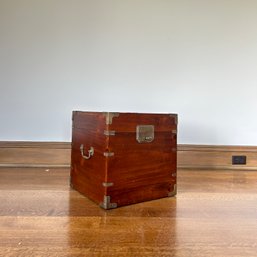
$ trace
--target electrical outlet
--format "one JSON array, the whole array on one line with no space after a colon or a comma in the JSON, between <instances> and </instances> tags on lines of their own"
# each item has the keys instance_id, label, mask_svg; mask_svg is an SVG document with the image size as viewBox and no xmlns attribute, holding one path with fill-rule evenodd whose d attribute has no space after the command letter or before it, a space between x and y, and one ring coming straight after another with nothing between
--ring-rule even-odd
<instances>
[{"instance_id":1,"label":"electrical outlet","mask_svg":"<svg viewBox=\"0 0 257 257\"><path fill-rule=\"evenodd\" d=\"M232 156L232 165L246 165L246 156Z\"/></svg>"}]
</instances>

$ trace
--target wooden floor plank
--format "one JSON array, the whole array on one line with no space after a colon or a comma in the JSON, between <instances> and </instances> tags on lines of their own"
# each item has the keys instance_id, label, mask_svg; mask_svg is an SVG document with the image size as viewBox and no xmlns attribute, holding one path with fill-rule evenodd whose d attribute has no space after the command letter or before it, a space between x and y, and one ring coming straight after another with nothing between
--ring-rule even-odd
<instances>
[{"instance_id":1,"label":"wooden floor plank","mask_svg":"<svg viewBox=\"0 0 257 257\"><path fill-rule=\"evenodd\" d=\"M164 256L184 257L191 256L201 257L248 256L256 256L257 250L257 171L238 171L178 170L178 193L177 197L156 200L106 211L101 209L95 204L69 187L69 170L65 168L52 169L40 168L0 168L0 256L109 256L145 256L149 257Z\"/></svg>"}]
</instances>

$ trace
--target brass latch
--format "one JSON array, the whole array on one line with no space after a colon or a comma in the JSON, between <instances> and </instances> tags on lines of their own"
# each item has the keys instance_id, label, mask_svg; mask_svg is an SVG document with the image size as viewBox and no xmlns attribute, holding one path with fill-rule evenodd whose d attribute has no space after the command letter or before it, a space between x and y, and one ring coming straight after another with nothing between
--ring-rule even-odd
<instances>
[{"instance_id":1,"label":"brass latch","mask_svg":"<svg viewBox=\"0 0 257 257\"><path fill-rule=\"evenodd\" d=\"M153 141L154 139L154 125L138 125L136 128L136 140L140 143L149 143Z\"/></svg>"}]
</instances>

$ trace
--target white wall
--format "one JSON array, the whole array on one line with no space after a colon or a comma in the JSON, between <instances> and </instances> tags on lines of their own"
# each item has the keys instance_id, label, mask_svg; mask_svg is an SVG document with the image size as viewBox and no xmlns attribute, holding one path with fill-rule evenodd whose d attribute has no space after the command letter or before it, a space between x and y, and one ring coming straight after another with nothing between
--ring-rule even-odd
<instances>
[{"instance_id":1,"label":"white wall","mask_svg":"<svg viewBox=\"0 0 257 257\"><path fill-rule=\"evenodd\" d=\"M71 141L71 114L72 110L178 113L179 117L179 143L241 145L257 145L257 119L255 119L257 108L257 1L252 0L83 0L0 0L0 140Z\"/></svg>"}]
</instances>

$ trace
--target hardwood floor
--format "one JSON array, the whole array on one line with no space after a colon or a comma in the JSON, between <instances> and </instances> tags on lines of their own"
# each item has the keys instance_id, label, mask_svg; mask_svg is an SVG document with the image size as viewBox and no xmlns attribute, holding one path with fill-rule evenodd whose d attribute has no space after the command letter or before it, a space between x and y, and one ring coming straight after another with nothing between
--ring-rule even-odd
<instances>
[{"instance_id":1,"label":"hardwood floor","mask_svg":"<svg viewBox=\"0 0 257 257\"><path fill-rule=\"evenodd\" d=\"M155 256L193 257L226 256L257 256L257 171L238 171L178 170L178 194L176 198L167 198L119 208L107 211L103 210L86 198L69 188L69 169L63 168L56 169L34 168L0 168L0 255L5 257L14 256L75 256Z\"/></svg>"}]
</instances>

